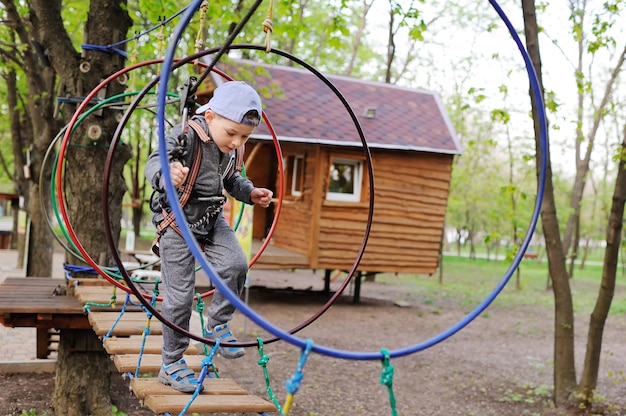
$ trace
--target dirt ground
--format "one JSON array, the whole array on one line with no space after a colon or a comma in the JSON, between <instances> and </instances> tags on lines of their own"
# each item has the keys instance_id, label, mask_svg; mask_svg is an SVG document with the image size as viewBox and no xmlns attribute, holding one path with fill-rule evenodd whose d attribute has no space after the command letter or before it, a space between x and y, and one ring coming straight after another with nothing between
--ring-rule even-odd
<instances>
[{"instance_id":1,"label":"dirt ground","mask_svg":"<svg viewBox=\"0 0 626 416\"><path fill-rule=\"evenodd\" d=\"M394 405L398 415L452 416L482 416L559 415L582 414L553 409L550 400L552 380L553 342L553 314L551 308L537 307L514 308L496 301L480 316L463 329L436 345L407 356L392 359L393 375L392 401L387 387L380 384L382 366L380 361L357 361L334 358L314 353L310 355L303 368L304 377L289 414L307 416L390 415ZM300 338L311 338L316 345L355 352L377 352L384 348L390 351L422 343L456 325L475 305L463 305L445 298L429 299L399 281L393 285L367 282L363 285L360 303L354 305L352 296L344 295L319 319L299 333ZM623 375L626 368L626 323L623 316L611 316L606 326L597 393L605 399L593 414L626 415L626 383ZM290 329L312 316L327 299L321 294L304 294L290 290L272 291L253 288L249 294L248 303L263 318L284 329ZM50 411L54 374L0 374L0 415L20 415L23 410L36 409L32 415L54 414ZM230 361L219 357L215 360L221 377L232 379L251 393L269 400L257 349L249 348L243 358ZM267 365L272 390L282 405L286 396L285 382L293 375L300 357L300 349L282 341L264 345L264 353L271 358ZM112 374L112 403L126 414L142 416L153 414L138 403L119 374ZM267 333L238 313L232 325L241 338L252 340ZM581 366L585 347L588 317L582 314L577 319L577 364ZM318 275L308 279L321 279Z\"/></svg>"}]
</instances>

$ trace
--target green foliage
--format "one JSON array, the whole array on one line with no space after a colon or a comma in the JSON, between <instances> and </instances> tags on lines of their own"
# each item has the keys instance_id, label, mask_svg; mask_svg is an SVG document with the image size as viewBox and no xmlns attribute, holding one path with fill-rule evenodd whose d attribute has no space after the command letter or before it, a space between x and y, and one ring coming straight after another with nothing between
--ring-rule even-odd
<instances>
[{"instance_id":1,"label":"green foliage","mask_svg":"<svg viewBox=\"0 0 626 416\"><path fill-rule=\"evenodd\" d=\"M447 304L452 301L466 306L471 309L476 306L491 294L511 266L507 261L482 258L470 259L465 251L464 256L443 255L443 285L437 279L411 274L395 275L379 274L376 281L406 285L407 292L414 293L421 299L421 303L429 307L431 312L445 310ZM492 303L505 310L523 306L530 306L544 308L548 317L553 311L554 299L551 291L547 289L548 268L547 262L528 259L523 259L519 266L523 283L521 290L517 290L510 281ZM576 277L570 281L575 312L585 312L593 310L596 300L597 292L601 281L602 267L595 264L576 271ZM614 315L622 314L626 305L626 283L617 281L616 292L609 314ZM484 255L485 251L478 247L478 255ZM618 273L626 273L625 265ZM602 257L601 253L597 253L593 258Z\"/></svg>"},{"instance_id":2,"label":"green foliage","mask_svg":"<svg viewBox=\"0 0 626 416\"><path fill-rule=\"evenodd\" d=\"M514 389L507 389L503 392L503 396L497 400L501 402L526 403L530 404L543 403L544 406L552 407L551 400L551 389L547 386L543 385L535 387L523 384Z\"/></svg>"},{"instance_id":3,"label":"green foliage","mask_svg":"<svg viewBox=\"0 0 626 416\"><path fill-rule=\"evenodd\" d=\"M27 410L21 410L23 411L19 414L22 416L45 416L48 414L45 412L39 412L34 409L31 409Z\"/></svg>"},{"instance_id":4,"label":"green foliage","mask_svg":"<svg viewBox=\"0 0 626 416\"><path fill-rule=\"evenodd\" d=\"M127 414L121 411L114 405L112 407L112 416L128 416Z\"/></svg>"}]
</instances>

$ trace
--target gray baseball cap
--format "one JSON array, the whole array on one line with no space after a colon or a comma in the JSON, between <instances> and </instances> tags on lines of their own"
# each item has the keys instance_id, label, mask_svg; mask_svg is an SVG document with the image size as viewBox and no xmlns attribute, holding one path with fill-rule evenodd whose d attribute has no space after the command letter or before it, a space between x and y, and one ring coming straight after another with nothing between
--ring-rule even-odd
<instances>
[{"instance_id":1,"label":"gray baseball cap","mask_svg":"<svg viewBox=\"0 0 626 416\"><path fill-rule=\"evenodd\" d=\"M203 105L196 110L196 114L201 114L210 109L221 116L237 123L250 124L244 120L245 114L252 110L256 110L260 119L262 114L262 107L261 100L257 92L249 85L242 81L229 81L219 86L214 90L213 95L209 102Z\"/></svg>"}]
</instances>

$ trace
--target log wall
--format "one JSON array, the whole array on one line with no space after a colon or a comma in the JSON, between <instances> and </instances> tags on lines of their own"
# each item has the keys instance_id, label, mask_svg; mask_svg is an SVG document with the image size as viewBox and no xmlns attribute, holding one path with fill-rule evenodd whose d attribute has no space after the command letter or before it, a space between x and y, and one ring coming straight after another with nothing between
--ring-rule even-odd
<instances>
[{"instance_id":1,"label":"log wall","mask_svg":"<svg viewBox=\"0 0 626 416\"><path fill-rule=\"evenodd\" d=\"M371 230L365 251L358 270L373 272L422 273L431 275L437 269L444 225L453 156L410 152L410 157L404 152L372 151L374 178L374 213ZM369 210L369 188L365 186L361 204L329 201L322 202L317 250L318 258L317 268L350 269L353 264L363 241Z\"/></svg>"},{"instance_id":2,"label":"log wall","mask_svg":"<svg viewBox=\"0 0 626 416\"><path fill-rule=\"evenodd\" d=\"M366 272L410 273L433 274L437 268L441 246L453 159L453 155L372 149L374 179L374 215L370 234L364 254L358 269ZM286 143L281 146L285 161L292 155L305 155L305 182L303 194L297 197L289 195L290 183L285 183L286 190L282 208L273 240L275 246L308 256L310 269L335 269L348 270L352 267L363 241L369 209L369 180L365 163L361 202L326 201L326 193L329 177L329 166L333 157L365 158L361 149L348 150L335 147ZM255 210L255 230L259 218Z\"/></svg>"}]
</instances>

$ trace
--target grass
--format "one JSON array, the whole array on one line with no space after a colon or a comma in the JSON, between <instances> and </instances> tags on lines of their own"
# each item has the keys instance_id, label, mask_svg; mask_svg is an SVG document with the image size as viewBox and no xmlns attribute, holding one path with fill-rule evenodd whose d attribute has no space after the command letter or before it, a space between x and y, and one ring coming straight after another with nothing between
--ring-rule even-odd
<instances>
[{"instance_id":1,"label":"grass","mask_svg":"<svg viewBox=\"0 0 626 416\"><path fill-rule=\"evenodd\" d=\"M377 275L376 281L383 284L406 284L408 292L416 294L429 306L444 307L449 302L454 302L471 310L492 294L497 286L502 282L506 273L512 274L507 284L497 295L493 303L503 308L513 308L517 306L532 306L553 308L554 300L552 289L548 285L548 277L547 262L539 262L527 259L523 260L517 269L509 273L510 263L503 260L499 261L453 256L443 256L442 283L439 282L439 275L430 276L407 274L400 275L386 274ZM587 266L581 270L576 268L574 278L570 280L570 284L575 312L589 313L593 310L600 286L602 266ZM611 315L623 313L626 309L626 286L622 277L626 274L626 270L619 268L615 294L610 311ZM516 283L519 277L519 290Z\"/></svg>"}]
</instances>

